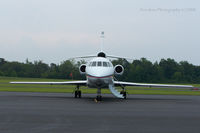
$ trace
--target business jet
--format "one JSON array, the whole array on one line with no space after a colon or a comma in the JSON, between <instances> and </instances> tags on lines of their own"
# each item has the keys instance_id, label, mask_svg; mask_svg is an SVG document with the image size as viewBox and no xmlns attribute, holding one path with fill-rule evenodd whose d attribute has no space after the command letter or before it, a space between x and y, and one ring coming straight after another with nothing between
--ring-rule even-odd
<instances>
[{"instance_id":1,"label":"business jet","mask_svg":"<svg viewBox=\"0 0 200 133\"><path fill-rule=\"evenodd\" d=\"M155 87L164 88L186 88L191 89L194 87L190 85L178 85L158 84L147 84L141 83L123 82L115 80L114 81L114 76L117 75L122 75L124 71L124 67L122 65L118 65L114 66L104 52L100 52L96 57L94 57L85 64L80 65L79 69L80 73L86 76L86 80L75 81L57 82L9 82L12 84L41 84L60 85L74 85L76 86L74 96L76 98L81 98L81 93L80 86L87 86L90 88L97 88L97 95L96 99L97 101L101 101L102 100L101 91L102 88L109 88L109 89L113 95L119 98L123 98L126 99L127 95L125 88L127 86ZM114 87L116 86L123 88L121 89L123 90L119 91Z\"/></svg>"},{"instance_id":2,"label":"business jet","mask_svg":"<svg viewBox=\"0 0 200 133\"><path fill-rule=\"evenodd\" d=\"M119 98L123 98L126 99L127 95L125 88L127 86L155 87L164 88L183 88L194 89L194 87L189 85L176 85L156 84L147 84L141 83L123 82L115 80L114 76L118 75L122 75L124 71L124 67L120 64L115 66L112 65L110 58L120 58L122 57L110 56L108 56L103 52L102 47L102 43L101 45L101 52L98 53L97 56L93 56L77 57L78 58L88 58L92 59L88 61L88 63L80 65L79 69L80 73L86 76L86 80L76 81L56 82L9 82L12 84L40 84L61 85L74 85L76 86L74 96L76 98L81 98L81 93L80 86L87 86L90 88L97 88L97 95L96 99L97 101L101 101L102 100L101 91L102 88L109 88L109 89L113 95ZM101 32L101 37L103 43L104 36L104 32ZM119 91L114 87L116 86L123 88L121 89L123 90ZM126 59L124 58L122 58L122 59Z\"/></svg>"}]
</instances>

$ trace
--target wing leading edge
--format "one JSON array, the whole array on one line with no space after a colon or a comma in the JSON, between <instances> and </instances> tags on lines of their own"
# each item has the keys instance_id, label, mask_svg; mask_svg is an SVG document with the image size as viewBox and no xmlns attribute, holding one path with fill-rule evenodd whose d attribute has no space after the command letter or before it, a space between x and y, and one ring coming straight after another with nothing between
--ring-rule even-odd
<instances>
[{"instance_id":1,"label":"wing leading edge","mask_svg":"<svg viewBox=\"0 0 200 133\"><path fill-rule=\"evenodd\" d=\"M58 82L9 82L12 84L43 84L46 85L44 84L49 85L79 85L86 86L87 85L87 81L85 80L81 80L83 81L72 81Z\"/></svg>"},{"instance_id":2,"label":"wing leading edge","mask_svg":"<svg viewBox=\"0 0 200 133\"><path fill-rule=\"evenodd\" d=\"M152 84L138 83L124 82L118 81L114 81L114 84L117 86L136 86L140 87L138 86L143 87L150 87L165 88L186 88L190 89L191 88L195 88L193 86L189 85L175 85L161 84Z\"/></svg>"}]
</instances>

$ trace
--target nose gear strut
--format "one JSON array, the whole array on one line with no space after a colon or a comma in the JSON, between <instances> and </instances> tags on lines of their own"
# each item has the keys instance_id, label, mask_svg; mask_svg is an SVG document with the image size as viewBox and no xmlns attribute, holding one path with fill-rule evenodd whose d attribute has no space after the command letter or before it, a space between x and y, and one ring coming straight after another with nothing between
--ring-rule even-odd
<instances>
[{"instance_id":1,"label":"nose gear strut","mask_svg":"<svg viewBox=\"0 0 200 133\"><path fill-rule=\"evenodd\" d=\"M96 99L97 101L101 101L102 99L101 92L101 88L98 88L97 91L97 95Z\"/></svg>"}]
</instances>

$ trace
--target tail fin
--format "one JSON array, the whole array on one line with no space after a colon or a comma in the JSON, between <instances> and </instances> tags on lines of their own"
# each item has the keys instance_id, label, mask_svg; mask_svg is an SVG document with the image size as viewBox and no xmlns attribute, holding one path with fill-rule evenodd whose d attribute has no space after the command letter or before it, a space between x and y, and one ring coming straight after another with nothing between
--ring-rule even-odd
<instances>
[{"instance_id":1,"label":"tail fin","mask_svg":"<svg viewBox=\"0 0 200 133\"><path fill-rule=\"evenodd\" d=\"M101 47L100 52L103 52L103 47L105 35L104 37L104 31L102 31L101 34L100 39L101 37L101 45L100 43Z\"/></svg>"}]
</instances>

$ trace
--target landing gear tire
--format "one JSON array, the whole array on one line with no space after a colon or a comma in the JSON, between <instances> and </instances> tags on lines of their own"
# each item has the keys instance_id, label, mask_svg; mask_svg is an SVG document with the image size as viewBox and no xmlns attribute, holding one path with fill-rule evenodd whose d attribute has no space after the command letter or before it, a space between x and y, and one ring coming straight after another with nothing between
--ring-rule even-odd
<instances>
[{"instance_id":1,"label":"landing gear tire","mask_svg":"<svg viewBox=\"0 0 200 133\"><path fill-rule=\"evenodd\" d=\"M81 91L79 89L78 93L78 97L81 98Z\"/></svg>"},{"instance_id":2,"label":"landing gear tire","mask_svg":"<svg viewBox=\"0 0 200 133\"><path fill-rule=\"evenodd\" d=\"M78 95L78 91L75 91L74 96L76 99Z\"/></svg>"},{"instance_id":3,"label":"landing gear tire","mask_svg":"<svg viewBox=\"0 0 200 133\"><path fill-rule=\"evenodd\" d=\"M77 98L81 98L81 91L80 90L76 90L75 93L74 97Z\"/></svg>"},{"instance_id":4,"label":"landing gear tire","mask_svg":"<svg viewBox=\"0 0 200 133\"><path fill-rule=\"evenodd\" d=\"M97 101L101 101L102 100L102 96L97 96L96 99Z\"/></svg>"},{"instance_id":5,"label":"landing gear tire","mask_svg":"<svg viewBox=\"0 0 200 133\"><path fill-rule=\"evenodd\" d=\"M121 91L120 94L123 94L124 99L126 99L127 93L126 91Z\"/></svg>"}]
</instances>

